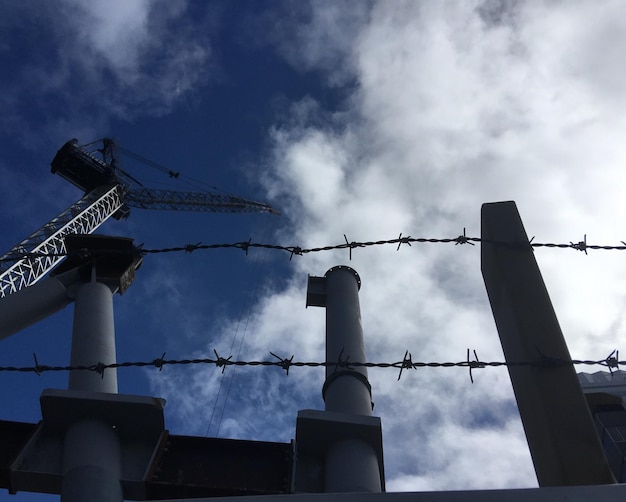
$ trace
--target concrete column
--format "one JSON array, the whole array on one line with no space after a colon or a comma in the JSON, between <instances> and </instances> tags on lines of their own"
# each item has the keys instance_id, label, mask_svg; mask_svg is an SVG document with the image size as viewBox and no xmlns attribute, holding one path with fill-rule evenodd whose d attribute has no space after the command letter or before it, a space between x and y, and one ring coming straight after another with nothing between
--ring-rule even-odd
<instances>
[{"instance_id":1,"label":"concrete column","mask_svg":"<svg viewBox=\"0 0 626 502\"><path fill-rule=\"evenodd\" d=\"M101 362L106 365L116 362L115 339L112 290L106 285L96 281L86 283L79 288L76 295L70 365L75 366L86 366ZM103 376L95 372L89 371L71 371L69 377L69 389L111 393L118 393L117 376L117 369L106 369Z\"/></svg>"},{"instance_id":2,"label":"concrete column","mask_svg":"<svg viewBox=\"0 0 626 502\"><path fill-rule=\"evenodd\" d=\"M330 447L326 457L325 476L325 492L329 493L342 492L381 492L380 472L376 454L372 446L360 439L353 438L338 441Z\"/></svg>"},{"instance_id":3,"label":"concrete column","mask_svg":"<svg viewBox=\"0 0 626 502\"><path fill-rule=\"evenodd\" d=\"M75 422L69 425L65 435L63 458L63 482L61 498L62 502L83 502L87 500L97 502L122 502L120 441L115 430L108 424L95 417ZM116 362L112 290L107 285L94 281L82 285L77 292L72 340L71 365L90 365L100 362L108 364ZM116 394L118 389L117 384L117 373L115 369L107 369L102 376L96 372L80 370L70 372L69 390Z\"/></svg>"},{"instance_id":4,"label":"concrete column","mask_svg":"<svg viewBox=\"0 0 626 502\"><path fill-rule=\"evenodd\" d=\"M121 475L121 462L120 443L116 431L106 423L96 420L84 420L71 425L66 432L64 443L63 466L62 502L123 502L123 493L120 481Z\"/></svg>"},{"instance_id":5,"label":"concrete column","mask_svg":"<svg viewBox=\"0 0 626 502\"><path fill-rule=\"evenodd\" d=\"M507 362L540 361L542 356L561 362L572 360L520 217L514 202L489 203L482 206L481 265L483 276L505 357ZM572 364L547 364L543 366L509 366L508 369L540 487L553 486L607 484L615 482L607 462L595 429L593 421Z\"/></svg>"}]
</instances>

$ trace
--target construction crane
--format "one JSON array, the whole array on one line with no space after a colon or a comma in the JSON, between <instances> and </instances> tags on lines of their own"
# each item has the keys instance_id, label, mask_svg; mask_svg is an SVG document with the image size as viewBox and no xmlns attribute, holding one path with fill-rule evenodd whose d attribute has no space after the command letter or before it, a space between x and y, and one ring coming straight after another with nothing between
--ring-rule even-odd
<instances>
[{"instance_id":1,"label":"construction crane","mask_svg":"<svg viewBox=\"0 0 626 502\"><path fill-rule=\"evenodd\" d=\"M106 138L80 147L76 139L70 140L58 151L51 164L51 170L82 190L85 194L79 200L0 257L0 299L8 295L35 283L56 266L63 258L66 252L64 238L67 234L90 234L111 217L119 220L129 217L131 207L146 209L157 209L238 213L242 212L280 214L269 205L235 196L205 192L187 192L145 188L139 181L118 166L114 150L120 150L128 155L167 172L171 178L179 178L179 173L167 169L118 146L110 139ZM102 147L90 151L86 148L102 141ZM102 159L96 156L99 151Z\"/></svg>"}]
</instances>

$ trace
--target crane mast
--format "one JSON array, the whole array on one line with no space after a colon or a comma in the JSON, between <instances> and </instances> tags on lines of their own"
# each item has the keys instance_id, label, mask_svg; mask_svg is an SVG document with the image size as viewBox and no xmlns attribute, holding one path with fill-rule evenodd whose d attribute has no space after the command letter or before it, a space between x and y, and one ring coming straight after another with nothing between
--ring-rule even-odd
<instances>
[{"instance_id":1,"label":"crane mast","mask_svg":"<svg viewBox=\"0 0 626 502\"><path fill-rule=\"evenodd\" d=\"M103 161L80 146L75 139L66 143L57 153L52 163L52 173L56 173L85 192L79 200L0 257L0 299L37 282L56 266L66 255L64 237L70 234L90 234L111 217L119 220L130 216L130 206L145 209L154 209L221 212L261 212L280 214L269 205L235 196L201 192L187 192L149 189L142 186L129 174L117 167L114 157L110 154L112 142L107 139L103 140ZM134 188L138 183L141 188Z\"/></svg>"}]
</instances>

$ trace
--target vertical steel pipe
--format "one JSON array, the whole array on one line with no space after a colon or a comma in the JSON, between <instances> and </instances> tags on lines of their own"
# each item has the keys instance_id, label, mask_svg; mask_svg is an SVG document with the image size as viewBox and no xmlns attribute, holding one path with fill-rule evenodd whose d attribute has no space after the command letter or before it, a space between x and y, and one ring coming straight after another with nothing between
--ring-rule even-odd
<instances>
[{"instance_id":1,"label":"vertical steel pipe","mask_svg":"<svg viewBox=\"0 0 626 502\"><path fill-rule=\"evenodd\" d=\"M351 267L338 266L332 268L325 274L326 282L326 360L329 365L326 368L326 379L324 390L325 410L371 416L372 412L371 397L371 388L368 381L367 368L362 366L352 367L348 366L344 367L338 365L343 361L367 362L366 359L358 293L360 288L360 277Z\"/></svg>"},{"instance_id":2,"label":"vertical steel pipe","mask_svg":"<svg viewBox=\"0 0 626 502\"><path fill-rule=\"evenodd\" d=\"M323 391L325 403L325 411L353 415L372 416L371 389L367 376L367 369L363 366L349 367L349 361L366 362L366 359L358 293L361 283L359 276L351 267L338 266L330 269L325 275L326 339L326 379ZM353 437L337 438L326 453L325 478L325 492L380 492L382 488L377 454L369 443L361 439Z\"/></svg>"}]
</instances>

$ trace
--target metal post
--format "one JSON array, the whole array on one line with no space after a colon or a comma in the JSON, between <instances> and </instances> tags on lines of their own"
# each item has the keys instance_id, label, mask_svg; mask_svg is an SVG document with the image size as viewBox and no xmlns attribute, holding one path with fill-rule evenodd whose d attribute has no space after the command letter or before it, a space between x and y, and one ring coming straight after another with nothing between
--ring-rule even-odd
<instances>
[{"instance_id":1,"label":"metal post","mask_svg":"<svg viewBox=\"0 0 626 502\"><path fill-rule=\"evenodd\" d=\"M358 293L361 284L358 274L349 267L342 266L332 268L325 274L326 284L326 362L332 364L342 360L362 362L366 362ZM371 390L366 367L343 368L329 365L326 369L326 379L323 391L326 411L342 412L372 416Z\"/></svg>"},{"instance_id":2,"label":"metal post","mask_svg":"<svg viewBox=\"0 0 626 502\"><path fill-rule=\"evenodd\" d=\"M64 440L62 502L81 502L87 500L99 502L123 502L123 493L120 481L121 468L120 442L115 430L108 424L95 417L73 422L66 431ZM97 281L93 280L81 286L77 292L73 327L71 362L72 366L89 365L97 363L110 364L116 362L112 290L108 286ZM69 390L117 394L117 375L115 369L106 369L102 375L92 371L71 371L69 381Z\"/></svg>"},{"instance_id":3,"label":"metal post","mask_svg":"<svg viewBox=\"0 0 626 502\"><path fill-rule=\"evenodd\" d=\"M366 362L358 294L361 283L358 274L350 267L339 266L329 269L324 278L310 277L306 305L326 306L326 378L323 393L330 433L333 437L326 451L324 471L324 492L382 492L380 460L383 451L377 452L370 442L353 432L339 433L343 421L357 420L361 417L373 420L372 413L371 390L365 367L340 366L344 361ZM355 431L348 426L347 431Z\"/></svg>"},{"instance_id":4,"label":"metal post","mask_svg":"<svg viewBox=\"0 0 626 502\"><path fill-rule=\"evenodd\" d=\"M598 439L589 410L572 365L557 363L571 360L569 352L520 217L514 202L489 203L482 206L481 267L489 299L505 356L506 362L534 361L547 363L539 366L508 366L508 369L540 487L555 486L605 484L615 482ZM558 362L550 366L550 360Z\"/></svg>"}]
</instances>

